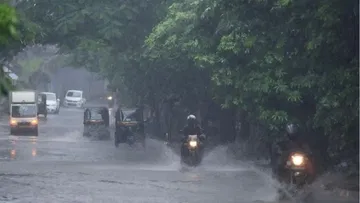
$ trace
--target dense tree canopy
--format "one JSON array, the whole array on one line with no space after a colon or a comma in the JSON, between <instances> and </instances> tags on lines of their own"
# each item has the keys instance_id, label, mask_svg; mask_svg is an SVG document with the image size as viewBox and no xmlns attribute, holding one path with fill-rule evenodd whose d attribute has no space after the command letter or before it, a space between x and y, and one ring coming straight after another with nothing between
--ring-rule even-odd
<instances>
[{"instance_id":1,"label":"dense tree canopy","mask_svg":"<svg viewBox=\"0 0 360 203\"><path fill-rule=\"evenodd\" d=\"M244 121L262 125L271 133L276 133L288 122L298 121L313 135L336 144L330 146L342 149L356 149L358 140L358 107L359 101L358 88L359 56L358 43L358 1L324 0L315 1L309 0L296 1L290 0L189 0L159 1L127 0L85 1L32 0L20 2L17 6L29 19L41 27L41 38L37 39L42 43L60 44L63 51L72 54L74 63L79 64L108 78L113 86L129 92L133 98L154 106L168 98L175 98L189 108L199 105L202 101L213 100L225 107L241 112Z\"/></svg>"},{"instance_id":2,"label":"dense tree canopy","mask_svg":"<svg viewBox=\"0 0 360 203\"><path fill-rule=\"evenodd\" d=\"M0 43L1 49L5 49L5 48L12 39L17 36L16 27L16 25L18 22L16 14L15 9L6 4L0 4ZM0 86L1 94L6 94L8 89L10 88L11 82L9 78L5 76L5 75L2 68L0 70Z\"/></svg>"}]
</instances>

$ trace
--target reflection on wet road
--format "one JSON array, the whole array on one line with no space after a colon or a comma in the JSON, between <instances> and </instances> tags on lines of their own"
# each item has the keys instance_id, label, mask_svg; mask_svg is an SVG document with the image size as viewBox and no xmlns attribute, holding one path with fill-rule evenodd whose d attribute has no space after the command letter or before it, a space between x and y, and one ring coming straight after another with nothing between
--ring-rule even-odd
<instances>
[{"instance_id":1,"label":"reflection on wet road","mask_svg":"<svg viewBox=\"0 0 360 203\"><path fill-rule=\"evenodd\" d=\"M82 136L82 110L72 109L62 109L59 115L50 115L47 120L40 121L40 132L38 137L22 136L10 136L6 123L1 123L0 146L0 202L35 202L39 203L60 202L70 203L75 202L144 202L148 203L179 202L224 203L229 202L240 203L267 202L274 202L276 192L272 182L267 176L238 164L226 157L225 149L221 148L216 149L205 158L202 166L194 169L182 168L179 163L179 157L160 142L152 140L148 140L146 149L137 149L122 145L117 149L111 140L100 141L90 140Z\"/></svg>"}]
</instances>

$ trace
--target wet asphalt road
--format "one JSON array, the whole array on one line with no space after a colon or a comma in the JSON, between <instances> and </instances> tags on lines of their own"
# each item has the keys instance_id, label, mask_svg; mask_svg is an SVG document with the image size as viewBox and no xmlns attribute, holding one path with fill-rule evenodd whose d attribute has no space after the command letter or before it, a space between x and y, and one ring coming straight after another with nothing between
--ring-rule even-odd
<instances>
[{"instance_id":1,"label":"wet asphalt road","mask_svg":"<svg viewBox=\"0 0 360 203\"><path fill-rule=\"evenodd\" d=\"M24 136L10 136L6 120L0 121L0 202L26 203L31 202L42 203L57 202L76 203L80 202L109 203L113 202L174 203L178 202L221 203L231 202L235 203L275 202L276 190L271 180L265 175L248 168L226 157L225 149L221 148L216 149L205 158L202 166L194 169L181 167L179 163L179 157L175 154L162 143L154 140L148 140L146 149L139 148L133 149L125 145L115 148L112 140L91 140L82 136L82 110L63 108L59 115L50 115L47 120L40 121L40 133L38 137Z\"/></svg>"}]
</instances>

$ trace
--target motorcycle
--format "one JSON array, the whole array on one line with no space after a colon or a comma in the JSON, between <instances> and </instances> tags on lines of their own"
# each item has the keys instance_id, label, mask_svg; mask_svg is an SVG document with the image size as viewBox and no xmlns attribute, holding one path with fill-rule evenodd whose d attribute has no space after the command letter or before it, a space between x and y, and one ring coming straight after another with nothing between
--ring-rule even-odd
<instances>
[{"instance_id":1,"label":"motorcycle","mask_svg":"<svg viewBox=\"0 0 360 203\"><path fill-rule=\"evenodd\" d=\"M200 145L201 145L198 135L189 135L187 141L184 143L183 144L181 151L181 162L184 163L185 163L191 166L196 166L200 164L202 160L203 155L202 150Z\"/></svg>"},{"instance_id":2,"label":"motorcycle","mask_svg":"<svg viewBox=\"0 0 360 203\"><path fill-rule=\"evenodd\" d=\"M305 186L310 184L313 177L313 170L312 163L309 157L309 154L304 152L300 150L296 150L296 151L291 152L288 157L286 163L285 168L287 172L284 178L285 178L285 182L287 183L287 190L291 195L298 196L299 194L304 192L303 190ZM281 199L285 198L284 194L280 196ZM306 195L309 196L309 194Z\"/></svg>"}]
</instances>

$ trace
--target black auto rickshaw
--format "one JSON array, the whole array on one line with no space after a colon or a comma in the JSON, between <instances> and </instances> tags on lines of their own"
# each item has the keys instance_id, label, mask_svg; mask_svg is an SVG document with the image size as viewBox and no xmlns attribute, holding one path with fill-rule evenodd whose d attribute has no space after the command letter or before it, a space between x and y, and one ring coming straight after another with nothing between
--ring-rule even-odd
<instances>
[{"instance_id":1,"label":"black auto rickshaw","mask_svg":"<svg viewBox=\"0 0 360 203\"><path fill-rule=\"evenodd\" d=\"M89 107L85 109L84 114L84 123L83 121L84 127L83 136L90 137L96 137L100 139L110 139L109 118L109 109L106 107Z\"/></svg>"},{"instance_id":2,"label":"black auto rickshaw","mask_svg":"<svg viewBox=\"0 0 360 203\"><path fill-rule=\"evenodd\" d=\"M137 143L141 143L144 148L145 146L145 137L144 128L143 113L141 108L133 109L123 110L119 108L116 112L115 119L116 126L115 133L115 146L118 147L119 143L127 143L130 145L136 144Z\"/></svg>"},{"instance_id":3,"label":"black auto rickshaw","mask_svg":"<svg viewBox=\"0 0 360 203\"><path fill-rule=\"evenodd\" d=\"M47 105L46 101L47 99L46 94L40 93L38 96L38 105L37 103L38 109L38 115L42 114L42 116L43 114L46 119L47 117Z\"/></svg>"}]
</instances>

